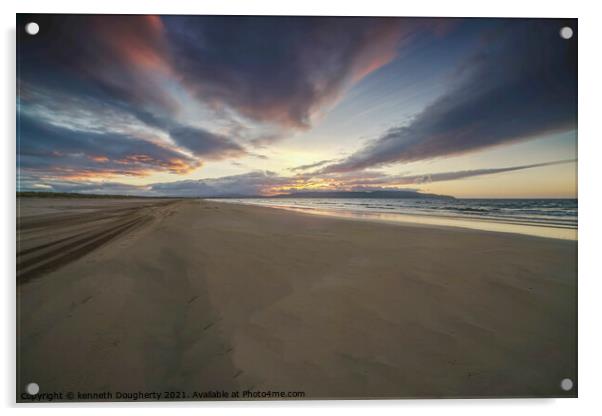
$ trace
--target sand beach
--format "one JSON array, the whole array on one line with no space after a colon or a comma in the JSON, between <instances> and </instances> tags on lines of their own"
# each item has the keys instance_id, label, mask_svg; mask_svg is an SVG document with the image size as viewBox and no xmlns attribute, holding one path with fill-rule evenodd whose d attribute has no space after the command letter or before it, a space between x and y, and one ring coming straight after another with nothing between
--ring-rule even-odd
<instances>
[{"instance_id":1,"label":"sand beach","mask_svg":"<svg viewBox=\"0 0 602 416\"><path fill-rule=\"evenodd\" d=\"M576 380L577 242L572 241L469 229L406 224L389 224L193 199L101 199L19 198L17 239L18 343L18 387L35 380L43 392L140 392L272 391L303 392L305 398L395 398L404 397L575 396L577 390L562 392L559 381L567 376Z\"/></svg>"}]
</instances>

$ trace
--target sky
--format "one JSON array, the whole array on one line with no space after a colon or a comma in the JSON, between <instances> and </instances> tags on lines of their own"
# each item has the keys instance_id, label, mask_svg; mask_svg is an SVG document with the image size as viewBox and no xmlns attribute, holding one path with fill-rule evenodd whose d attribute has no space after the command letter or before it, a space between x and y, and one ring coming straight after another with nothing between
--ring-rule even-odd
<instances>
[{"instance_id":1,"label":"sky","mask_svg":"<svg viewBox=\"0 0 602 416\"><path fill-rule=\"evenodd\" d=\"M18 15L17 19L17 147L17 190L142 195L197 196L201 197L270 195L308 190L365 190L404 189L469 198L577 198L577 21L573 19L504 19L212 16L76 15ZM25 34L24 25L33 20L41 27L36 36ZM569 25L575 34L570 40L560 37L559 31Z\"/></svg>"}]
</instances>

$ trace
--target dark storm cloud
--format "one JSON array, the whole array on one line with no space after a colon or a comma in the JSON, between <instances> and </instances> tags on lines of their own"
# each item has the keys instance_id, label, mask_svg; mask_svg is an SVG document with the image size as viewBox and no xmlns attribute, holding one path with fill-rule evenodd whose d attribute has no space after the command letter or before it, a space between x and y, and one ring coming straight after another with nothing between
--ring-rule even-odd
<instances>
[{"instance_id":1,"label":"dark storm cloud","mask_svg":"<svg viewBox=\"0 0 602 416\"><path fill-rule=\"evenodd\" d=\"M393 128L346 159L323 168L322 172L345 172L398 162L407 162L456 155L526 139L549 133L574 129L577 121L577 42L575 38L568 41L559 37L559 29L567 24L576 29L576 20L508 20L482 38L482 47L459 69L453 82L456 86L415 117L408 125Z\"/></svg>"},{"instance_id":2,"label":"dark storm cloud","mask_svg":"<svg viewBox=\"0 0 602 416\"><path fill-rule=\"evenodd\" d=\"M345 87L384 65L395 57L400 40L409 34L411 25L415 29L418 22L393 18L340 18L233 16L166 16L164 20L173 66L188 87L215 107L229 106L246 116L255 120L274 122L293 128L308 127L311 117L321 106L335 101Z\"/></svg>"},{"instance_id":3,"label":"dark storm cloud","mask_svg":"<svg viewBox=\"0 0 602 416\"><path fill-rule=\"evenodd\" d=\"M26 115L21 115L18 126L18 163L20 168L30 172L35 172L58 176L78 177L92 175L137 175L146 174L150 171L166 171L174 173L185 173L199 166L198 161L174 150L143 140L119 134L87 132L69 129L40 122Z\"/></svg>"}]
</instances>

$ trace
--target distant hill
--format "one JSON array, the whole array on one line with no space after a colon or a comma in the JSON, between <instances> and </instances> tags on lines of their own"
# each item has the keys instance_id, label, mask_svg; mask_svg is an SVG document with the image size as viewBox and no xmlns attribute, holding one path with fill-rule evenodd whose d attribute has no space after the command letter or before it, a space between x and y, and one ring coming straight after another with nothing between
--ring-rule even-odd
<instances>
[{"instance_id":1,"label":"distant hill","mask_svg":"<svg viewBox=\"0 0 602 416\"><path fill-rule=\"evenodd\" d=\"M422 199L426 198L435 199L455 199L451 196L432 194L406 190L378 190L374 191L306 191L275 195L269 198L354 198L377 199Z\"/></svg>"}]
</instances>

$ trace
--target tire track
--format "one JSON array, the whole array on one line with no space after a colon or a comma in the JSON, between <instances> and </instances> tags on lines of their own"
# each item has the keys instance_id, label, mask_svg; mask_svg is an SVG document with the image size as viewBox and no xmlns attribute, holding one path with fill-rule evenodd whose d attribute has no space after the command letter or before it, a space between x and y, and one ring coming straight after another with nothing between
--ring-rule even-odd
<instances>
[{"instance_id":1,"label":"tire track","mask_svg":"<svg viewBox=\"0 0 602 416\"><path fill-rule=\"evenodd\" d=\"M175 201L163 201L159 203L139 205L132 207L109 209L102 207L95 212L87 212L80 215L72 214L47 217L37 216L18 221L17 232L17 283L22 284L55 270L89 253L97 248L122 235L149 224L159 216L163 208L175 203ZM58 235L62 237L52 241ZM25 240L30 244L22 244Z\"/></svg>"}]
</instances>

